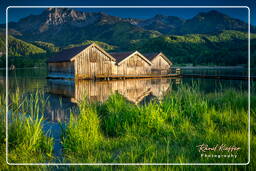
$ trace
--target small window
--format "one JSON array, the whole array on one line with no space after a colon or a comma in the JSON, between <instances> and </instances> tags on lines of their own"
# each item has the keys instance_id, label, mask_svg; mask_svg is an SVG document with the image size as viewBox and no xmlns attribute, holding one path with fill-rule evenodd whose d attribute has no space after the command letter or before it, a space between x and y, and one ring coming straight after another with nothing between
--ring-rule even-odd
<instances>
[{"instance_id":1,"label":"small window","mask_svg":"<svg viewBox=\"0 0 256 171\"><path fill-rule=\"evenodd\" d=\"M143 66L143 63L139 60L136 61L136 66L140 67Z\"/></svg>"},{"instance_id":2,"label":"small window","mask_svg":"<svg viewBox=\"0 0 256 171\"><path fill-rule=\"evenodd\" d=\"M90 62L91 62L95 63L96 61L96 56L92 55L91 57L90 55Z\"/></svg>"},{"instance_id":3,"label":"small window","mask_svg":"<svg viewBox=\"0 0 256 171\"><path fill-rule=\"evenodd\" d=\"M128 67L134 67L135 63L136 62L132 59L128 61L127 66Z\"/></svg>"}]
</instances>

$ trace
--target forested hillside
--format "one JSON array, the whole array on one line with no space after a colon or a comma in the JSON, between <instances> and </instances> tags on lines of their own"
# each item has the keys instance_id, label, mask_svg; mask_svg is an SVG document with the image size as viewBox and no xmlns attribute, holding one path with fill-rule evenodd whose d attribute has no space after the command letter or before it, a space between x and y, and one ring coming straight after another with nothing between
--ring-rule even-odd
<instances>
[{"instance_id":1,"label":"forested hillside","mask_svg":"<svg viewBox=\"0 0 256 171\"><path fill-rule=\"evenodd\" d=\"M175 64L191 63L195 65L243 65L247 64L248 60L248 34L243 32L235 31L225 31L215 34L191 34L183 36L162 36L155 38L136 41L132 42L130 49L137 49L143 52L157 52L161 51L167 55ZM255 48L256 42L256 34L251 34L251 46ZM255 52L250 55L252 59L256 59Z\"/></svg>"},{"instance_id":2,"label":"forested hillside","mask_svg":"<svg viewBox=\"0 0 256 171\"><path fill-rule=\"evenodd\" d=\"M230 17L217 11L202 12L190 19L183 19L178 17L158 15L148 19L124 18L113 16L99 12L83 12L72 9L61 9L51 8L44 11L38 15L28 16L16 22L9 23L9 64L13 64L18 67L35 66L40 66L45 65L46 60L62 49L85 45L95 42L107 51L133 51L137 50L143 53L156 52L163 52L176 65L192 64L197 65L242 65L246 66L248 62L248 24L242 21ZM256 48L256 34L251 32L251 62L252 66L256 66L256 53L254 49ZM0 29L0 52L5 53L5 31L3 25ZM0 67L4 67L5 63L5 56L0 57ZM251 26L251 31L255 32L255 26Z\"/></svg>"},{"instance_id":3,"label":"forested hillside","mask_svg":"<svg viewBox=\"0 0 256 171\"><path fill-rule=\"evenodd\" d=\"M107 51L133 51L137 50L143 53L154 52L163 52L171 60L176 64L187 64L189 63L195 65L247 65L248 61L248 37L247 33L236 31L225 31L215 34L190 34L182 36L172 35L163 35L158 37L145 39L131 40L129 44L127 44L126 48L112 45L103 42L88 40L78 44L71 44L61 48L70 48L78 46L85 45L95 42L96 43ZM17 39L9 35L9 54L10 58L18 58L14 61L17 66L17 62L24 63L28 61L24 59L36 59L43 58L44 60L60 50L60 48L51 43L43 42L38 42L40 41L30 43ZM256 47L256 34L251 34L251 47ZM252 49L251 58L251 65L255 66L256 53ZM6 45L5 44L3 36L0 36L0 44ZM1 51L5 51L4 46L1 46ZM2 67L6 63L1 62Z\"/></svg>"}]
</instances>

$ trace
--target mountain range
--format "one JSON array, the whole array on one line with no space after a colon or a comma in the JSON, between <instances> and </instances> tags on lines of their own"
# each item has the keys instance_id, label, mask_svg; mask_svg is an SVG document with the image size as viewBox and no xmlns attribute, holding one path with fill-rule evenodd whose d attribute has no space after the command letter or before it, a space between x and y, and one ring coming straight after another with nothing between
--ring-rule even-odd
<instances>
[{"instance_id":1,"label":"mountain range","mask_svg":"<svg viewBox=\"0 0 256 171\"><path fill-rule=\"evenodd\" d=\"M157 14L151 18L146 19L124 18L113 16L100 12L83 12L72 9L60 8L49 8L37 15L31 15L21 19L17 22L11 22L8 24L9 28L10 45L9 56L23 56L47 53L53 53L58 51L62 48L68 48L86 44L90 42L95 42L103 46L110 51L120 51L139 50L143 52L148 52L163 51L175 62L184 63L188 62L197 63L200 61L207 63L205 56L213 56L217 54L222 58L217 61L209 60L214 64L218 63L223 65L232 64L247 64L247 59L246 52L240 52L239 47L246 48L248 35L247 32L248 28L248 24L240 20L231 17L215 10L207 12L201 12L190 19L185 19L174 16L166 16ZM3 34L0 34L0 44L4 44ZM252 41L252 45L254 45L255 34L251 34ZM256 32L256 26L251 26L251 32ZM226 52L231 49L234 51L229 54L221 53ZM242 60L238 60L237 56L243 56ZM5 30L1 24L0 29ZM235 63L231 62L236 57ZM0 51L4 51L3 47ZM239 48L234 50L234 47Z\"/></svg>"},{"instance_id":2,"label":"mountain range","mask_svg":"<svg viewBox=\"0 0 256 171\"><path fill-rule=\"evenodd\" d=\"M70 44L79 43L88 40L96 40L105 42L120 46L121 45L127 45L130 40L145 39L162 35L170 34L174 35L195 34L215 33L224 30L248 31L248 24L240 20L232 18L224 14L214 10L207 12L202 12L190 19L186 20L178 17L172 16L156 15L152 18L141 20L143 19L124 18L113 16L100 12L83 12L72 9L60 8L50 8L45 10L40 15L31 15L22 19L17 22L13 22L9 23L9 28L12 29L12 34L18 38L28 41L44 41L53 43L58 46L65 46ZM256 28L252 25L251 30L252 32L256 31Z\"/></svg>"}]
</instances>

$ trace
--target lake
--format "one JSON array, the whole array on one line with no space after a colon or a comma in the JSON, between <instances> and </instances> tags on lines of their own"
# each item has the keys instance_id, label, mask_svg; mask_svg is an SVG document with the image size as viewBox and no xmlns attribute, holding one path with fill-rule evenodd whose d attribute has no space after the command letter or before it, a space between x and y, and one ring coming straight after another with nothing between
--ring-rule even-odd
<instances>
[{"instance_id":1,"label":"lake","mask_svg":"<svg viewBox=\"0 0 256 171\"><path fill-rule=\"evenodd\" d=\"M194 84L197 84L202 92L208 93L218 91L221 89L232 88L242 90L248 90L248 81L244 80L226 80L191 78L173 78L151 79L129 79L123 80L101 81L94 82L86 80L74 82L73 80L46 79L47 75L47 70L43 68L39 69L18 69L15 71L9 71L9 92L13 92L18 87L23 91L30 92L36 89L40 89L44 90L46 94L50 96L49 100L54 108L47 109L48 112L47 119L53 121L64 121L68 120L69 109L76 106L76 103L85 96L91 101L100 102L106 101L109 96L114 93L117 92L125 97L129 101L136 104L142 104L156 98L161 99L169 91L175 91L175 90L179 84L185 84L190 86ZM227 75L247 75L247 69L194 69L188 68L190 69L183 69L181 73L188 74ZM3 90L5 86L5 70L0 70L0 84Z\"/></svg>"},{"instance_id":2,"label":"lake","mask_svg":"<svg viewBox=\"0 0 256 171\"><path fill-rule=\"evenodd\" d=\"M208 93L217 92L229 88L241 90L248 90L248 81L244 80L229 80L185 78L173 78L151 79L133 79L104 81L90 81L86 80L78 81L68 80L46 79L47 74L47 70L42 68L40 69L18 69L14 71L9 71L9 92L14 92L18 86L23 92L32 93L37 89L44 90L46 96L48 97L49 103L46 108L45 116L46 120L44 123L44 131L51 131L51 136L54 137L55 144L54 148L55 156L61 156L61 146L60 142L61 138L61 128L58 122L65 123L69 122L70 113L72 110L75 114L77 110L77 103L85 98L86 98L91 102L97 102L102 103L106 101L110 95L117 93L121 94L126 99L130 102L138 105L142 105L148 103L152 100L161 100L167 92L176 91L177 87L183 84L190 86L197 84L201 92ZM227 75L235 75L242 76L247 75L247 69L238 68L236 69L183 69L181 73L192 74ZM0 70L0 79L1 93L4 93L5 81L5 70Z\"/></svg>"}]
</instances>

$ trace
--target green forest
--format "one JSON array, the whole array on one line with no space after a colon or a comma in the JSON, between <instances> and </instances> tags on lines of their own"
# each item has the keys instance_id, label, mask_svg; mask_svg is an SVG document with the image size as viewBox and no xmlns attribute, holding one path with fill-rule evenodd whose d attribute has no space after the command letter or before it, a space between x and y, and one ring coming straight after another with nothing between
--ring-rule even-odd
<instances>
[{"instance_id":1,"label":"green forest","mask_svg":"<svg viewBox=\"0 0 256 171\"><path fill-rule=\"evenodd\" d=\"M190 63L194 65L210 65L225 66L246 65L248 62L248 34L243 32L237 31L223 31L216 34L190 34L183 36L177 36L173 35L169 36L162 36L146 40L133 41L131 49L138 49L142 52L151 52L149 51L157 52L161 51L165 54L176 64L185 64ZM251 34L251 49L256 46L256 34ZM255 59L256 55L254 51L251 55L251 61L253 66L255 66Z\"/></svg>"},{"instance_id":2,"label":"green forest","mask_svg":"<svg viewBox=\"0 0 256 171\"><path fill-rule=\"evenodd\" d=\"M18 39L13 36L8 36L9 46L8 54L9 58L9 65L14 65L19 68L26 67L32 67L45 66L47 58L49 58L62 49L85 45L95 42L96 43L107 51L132 51L137 50L143 53L157 52L161 51L176 65L184 65L189 64L195 66L199 65L224 66L234 66L238 65L243 66L247 66L248 60L248 34L240 31L235 31L227 30L216 33L208 34L189 34L180 36L178 35L161 35L153 37L122 41L125 43L119 45L99 41L85 40L80 43L70 44L66 46L58 47L54 43L39 41L28 42ZM252 33L251 36L251 65L252 67L256 66L256 52L253 50L256 45L256 34ZM0 35L0 52L5 53L5 36L2 32ZM5 57L3 54L0 58L0 67L5 67Z\"/></svg>"}]
</instances>

